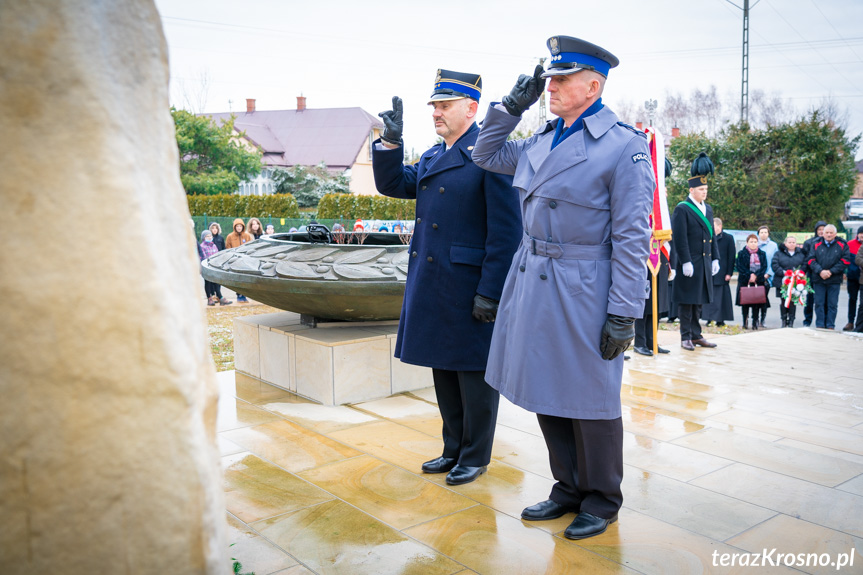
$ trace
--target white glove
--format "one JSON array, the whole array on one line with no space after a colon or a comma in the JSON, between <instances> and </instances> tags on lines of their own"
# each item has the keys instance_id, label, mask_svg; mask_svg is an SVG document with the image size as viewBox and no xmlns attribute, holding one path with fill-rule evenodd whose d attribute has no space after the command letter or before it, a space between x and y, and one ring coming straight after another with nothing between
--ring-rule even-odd
<instances>
[{"instance_id":1,"label":"white glove","mask_svg":"<svg viewBox=\"0 0 863 575\"><path fill-rule=\"evenodd\" d=\"M712 275L716 275L719 271L720 267L719 260L712 260L712 272L711 270Z\"/></svg>"},{"instance_id":2,"label":"white glove","mask_svg":"<svg viewBox=\"0 0 863 575\"><path fill-rule=\"evenodd\" d=\"M683 275L687 277L692 277L694 273L694 267L692 263L690 262L685 262L687 263L683 263L682 268Z\"/></svg>"},{"instance_id":3,"label":"white glove","mask_svg":"<svg viewBox=\"0 0 863 575\"><path fill-rule=\"evenodd\" d=\"M676 270L672 269L670 271L669 270L668 281L672 281L675 279L676 275Z\"/></svg>"}]
</instances>

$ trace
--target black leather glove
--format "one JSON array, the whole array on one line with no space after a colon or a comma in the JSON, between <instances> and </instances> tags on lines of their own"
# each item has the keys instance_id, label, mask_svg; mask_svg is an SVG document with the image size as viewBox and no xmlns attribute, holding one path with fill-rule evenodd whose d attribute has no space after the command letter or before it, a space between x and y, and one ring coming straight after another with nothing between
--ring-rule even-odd
<instances>
[{"instance_id":1,"label":"black leather glove","mask_svg":"<svg viewBox=\"0 0 863 575\"><path fill-rule=\"evenodd\" d=\"M483 323L494 322L495 320L498 307L498 302L480 295L476 293L474 300L474 304L472 314L474 318Z\"/></svg>"},{"instance_id":2,"label":"black leather glove","mask_svg":"<svg viewBox=\"0 0 863 575\"><path fill-rule=\"evenodd\" d=\"M611 360L615 358L628 348L634 338L635 333L635 329L634 325L635 319L609 314L602 330L600 345L600 351L604 360Z\"/></svg>"},{"instance_id":3,"label":"black leather glove","mask_svg":"<svg viewBox=\"0 0 863 575\"><path fill-rule=\"evenodd\" d=\"M542 65L537 65L534 72L533 76L521 75L510 93L502 99L502 103L509 113L514 116L519 116L538 100L545 86L545 79L540 77L544 71Z\"/></svg>"},{"instance_id":4,"label":"black leather glove","mask_svg":"<svg viewBox=\"0 0 863 575\"><path fill-rule=\"evenodd\" d=\"M397 96L393 96L392 101L393 109L378 113L383 120L385 127L381 137L382 140L392 145L402 145L403 119L403 103L401 98Z\"/></svg>"}]
</instances>

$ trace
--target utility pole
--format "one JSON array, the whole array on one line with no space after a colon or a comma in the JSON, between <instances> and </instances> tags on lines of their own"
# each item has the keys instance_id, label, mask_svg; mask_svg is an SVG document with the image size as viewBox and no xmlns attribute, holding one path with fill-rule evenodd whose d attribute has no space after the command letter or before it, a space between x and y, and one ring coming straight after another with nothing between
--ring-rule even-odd
<instances>
[{"instance_id":1,"label":"utility pole","mask_svg":"<svg viewBox=\"0 0 863 575\"><path fill-rule=\"evenodd\" d=\"M544 89L540 96L539 115L539 124L538 129L541 129L545 124L547 120L546 111L546 93ZM547 59L546 57L541 57L539 60L540 65L544 66L544 64Z\"/></svg>"},{"instance_id":2,"label":"utility pole","mask_svg":"<svg viewBox=\"0 0 863 575\"><path fill-rule=\"evenodd\" d=\"M742 76L741 99L741 122L748 122L748 111L749 73L749 8L750 10L749 0L743 0L743 37L742 60Z\"/></svg>"}]
</instances>

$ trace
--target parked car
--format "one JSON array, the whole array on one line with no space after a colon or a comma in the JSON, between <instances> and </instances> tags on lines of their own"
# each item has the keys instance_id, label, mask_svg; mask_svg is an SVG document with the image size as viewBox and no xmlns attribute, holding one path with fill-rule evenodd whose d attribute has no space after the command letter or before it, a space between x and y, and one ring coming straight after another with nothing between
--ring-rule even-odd
<instances>
[{"instance_id":1,"label":"parked car","mask_svg":"<svg viewBox=\"0 0 863 575\"><path fill-rule=\"evenodd\" d=\"M863 199L852 199L845 203L845 220L863 220Z\"/></svg>"}]
</instances>

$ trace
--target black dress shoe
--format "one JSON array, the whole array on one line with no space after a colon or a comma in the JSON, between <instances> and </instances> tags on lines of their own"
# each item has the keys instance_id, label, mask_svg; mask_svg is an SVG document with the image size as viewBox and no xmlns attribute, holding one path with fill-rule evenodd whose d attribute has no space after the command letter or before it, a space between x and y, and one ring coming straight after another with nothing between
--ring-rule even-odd
<instances>
[{"instance_id":1,"label":"black dress shoe","mask_svg":"<svg viewBox=\"0 0 863 575\"><path fill-rule=\"evenodd\" d=\"M605 532L609 524L615 522L619 517L615 514L611 519L605 519L597 517L589 513L581 512L564 532L565 537L569 539L582 539L594 536Z\"/></svg>"},{"instance_id":2,"label":"black dress shoe","mask_svg":"<svg viewBox=\"0 0 863 575\"><path fill-rule=\"evenodd\" d=\"M696 349L695 348L692 341L690 340L684 340L680 343L682 348L690 351L694 351Z\"/></svg>"},{"instance_id":3,"label":"black dress shoe","mask_svg":"<svg viewBox=\"0 0 863 575\"><path fill-rule=\"evenodd\" d=\"M431 474L448 472L456 466L457 462L457 458L447 458L442 456L435 459L422 463L422 472Z\"/></svg>"},{"instance_id":4,"label":"black dress shoe","mask_svg":"<svg viewBox=\"0 0 863 575\"><path fill-rule=\"evenodd\" d=\"M468 483L473 481L476 479L487 470L487 466L476 467L457 465L446 475L446 483L450 485L459 485Z\"/></svg>"},{"instance_id":5,"label":"black dress shoe","mask_svg":"<svg viewBox=\"0 0 863 575\"><path fill-rule=\"evenodd\" d=\"M659 347L658 348L658 353L663 354L669 354L670 352L670 350Z\"/></svg>"},{"instance_id":6,"label":"black dress shoe","mask_svg":"<svg viewBox=\"0 0 863 575\"><path fill-rule=\"evenodd\" d=\"M558 518L569 512L577 511L577 508L562 505L552 500L547 500L525 508L522 512L521 517L526 520L535 521L549 520Z\"/></svg>"},{"instance_id":7,"label":"black dress shoe","mask_svg":"<svg viewBox=\"0 0 863 575\"><path fill-rule=\"evenodd\" d=\"M692 340L692 344L708 348L713 348L717 347L717 344L709 342L709 341L703 338L701 338L696 340Z\"/></svg>"},{"instance_id":8,"label":"black dress shoe","mask_svg":"<svg viewBox=\"0 0 863 575\"><path fill-rule=\"evenodd\" d=\"M645 347L640 346L636 346L633 348L636 353L646 356L653 356L653 351Z\"/></svg>"}]
</instances>

